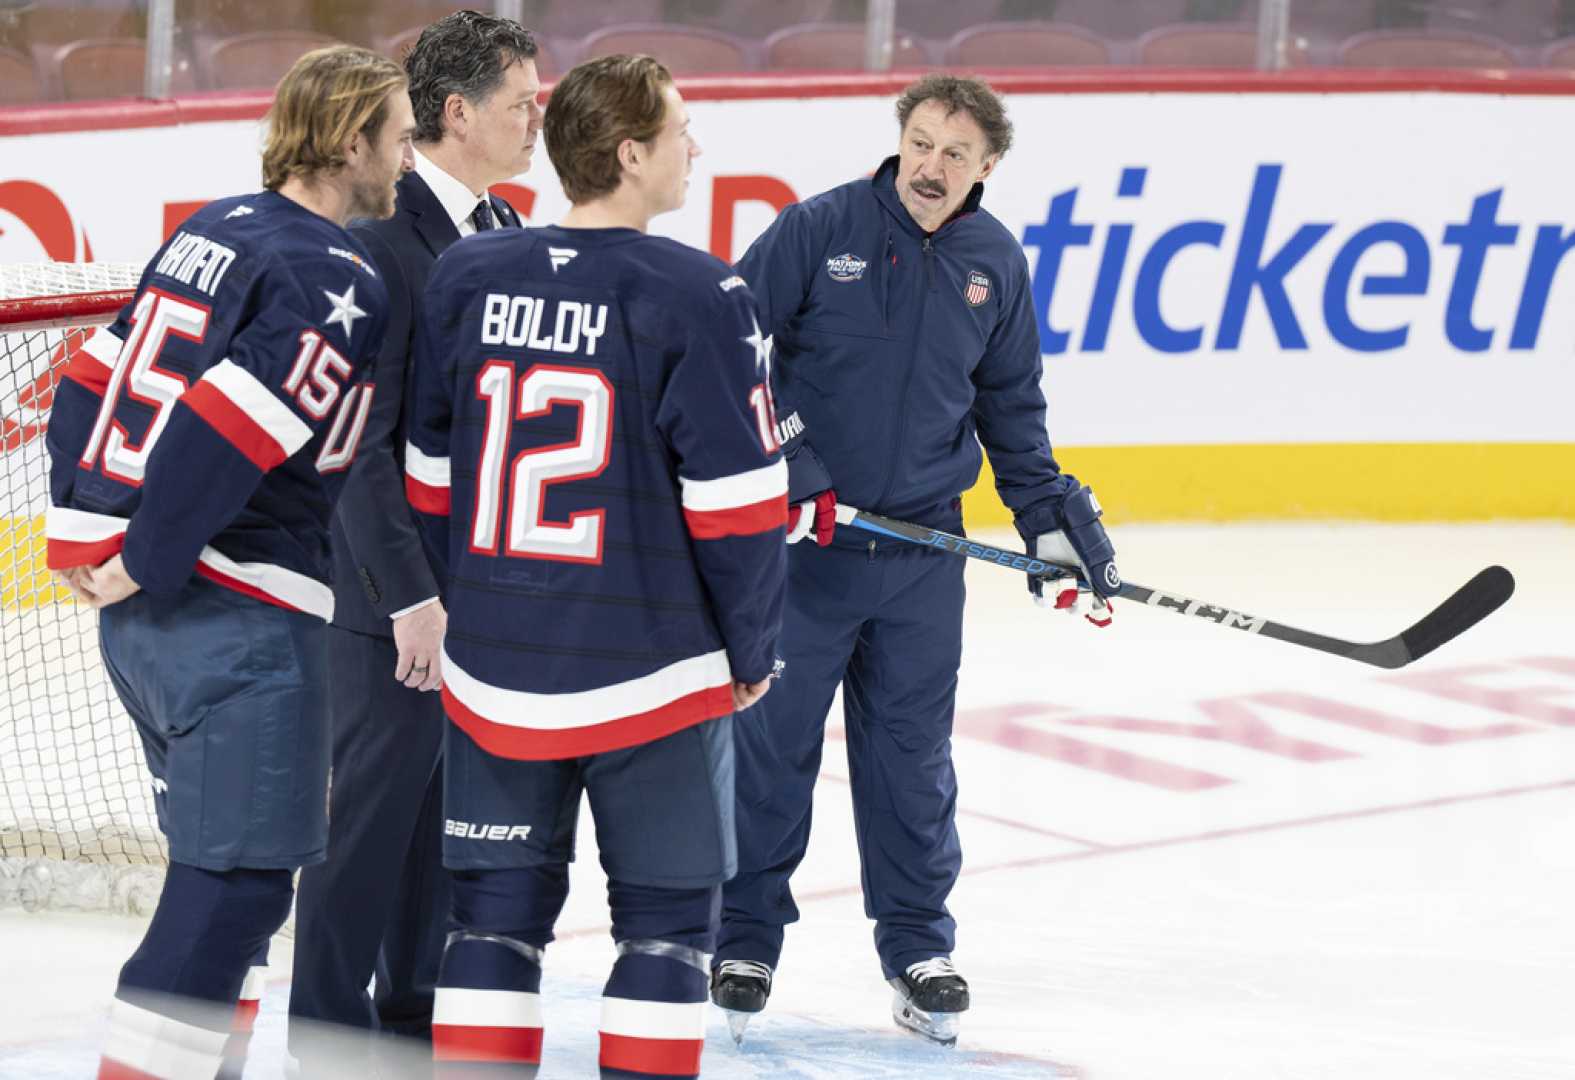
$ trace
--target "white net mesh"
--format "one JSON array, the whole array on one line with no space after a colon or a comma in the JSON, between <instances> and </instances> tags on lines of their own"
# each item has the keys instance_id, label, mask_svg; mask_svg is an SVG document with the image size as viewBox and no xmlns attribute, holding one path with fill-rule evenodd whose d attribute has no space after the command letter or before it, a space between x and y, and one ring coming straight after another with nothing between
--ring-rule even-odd
<instances>
[{"instance_id":1,"label":"white net mesh","mask_svg":"<svg viewBox=\"0 0 1575 1080\"><path fill-rule=\"evenodd\" d=\"M43 428L66 355L93 327L10 333L0 324L0 662L5 672L0 697L0 907L20 903L27 907L149 910L167 857L154 817L150 788L132 723L125 715L100 664L95 615L54 584L44 562L43 515L49 501ZM141 268L127 264L51 264L0 266L0 300L134 288Z\"/></svg>"}]
</instances>

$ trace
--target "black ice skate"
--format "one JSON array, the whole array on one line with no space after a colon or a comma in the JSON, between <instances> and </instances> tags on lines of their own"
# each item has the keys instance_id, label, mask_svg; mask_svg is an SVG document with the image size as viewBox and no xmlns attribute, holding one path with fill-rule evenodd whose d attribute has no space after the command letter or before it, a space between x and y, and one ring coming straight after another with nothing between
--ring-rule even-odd
<instances>
[{"instance_id":1,"label":"black ice skate","mask_svg":"<svg viewBox=\"0 0 1575 1080\"><path fill-rule=\"evenodd\" d=\"M893 1002L893 1018L899 1025L944 1046L955 1046L960 1028L960 1014L969 1008L969 986L945 956L910 965L902 976L888 980L896 992Z\"/></svg>"},{"instance_id":2,"label":"black ice skate","mask_svg":"<svg viewBox=\"0 0 1575 1080\"><path fill-rule=\"evenodd\" d=\"M751 1017L764 1009L769 995L772 977L772 968L764 963L744 960L724 960L713 970L710 991L712 1001L726 1012L730 1031L736 1044L741 1046L746 1027Z\"/></svg>"}]
</instances>

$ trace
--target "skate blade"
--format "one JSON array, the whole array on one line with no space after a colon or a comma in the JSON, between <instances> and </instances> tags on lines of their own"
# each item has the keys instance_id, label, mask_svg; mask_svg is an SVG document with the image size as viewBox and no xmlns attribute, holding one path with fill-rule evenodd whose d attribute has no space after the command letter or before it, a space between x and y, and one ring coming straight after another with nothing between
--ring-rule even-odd
<instances>
[{"instance_id":1,"label":"skate blade","mask_svg":"<svg viewBox=\"0 0 1575 1080\"><path fill-rule=\"evenodd\" d=\"M742 1047L747 1026L755 1014L746 1012L724 1009L730 1033L736 1046Z\"/></svg>"},{"instance_id":2,"label":"skate blade","mask_svg":"<svg viewBox=\"0 0 1575 1080\"><path fill-rule=\"evenodd\" d=\"M941 1046L952 1047L956 1044L960 1030L960 1013L928 1012L911 1005L900 992L894 996L892 1011L893 1018L899 1026Z\"/></svg>"}]
</instances>

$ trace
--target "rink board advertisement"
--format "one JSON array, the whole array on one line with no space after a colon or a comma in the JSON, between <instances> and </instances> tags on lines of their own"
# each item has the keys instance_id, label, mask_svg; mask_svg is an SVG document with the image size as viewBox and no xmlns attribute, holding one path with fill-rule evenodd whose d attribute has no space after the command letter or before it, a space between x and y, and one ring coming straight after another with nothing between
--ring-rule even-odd
<instances>
[{"instance_id":1,"label":"rink board advertisement","mask_svg":"<svg viewBox=\"0 0 1575 1080\"><path fill-rule=\"evenodd\" d=\"M1021 242L1032 271L1053 443L1065 467L1094 483L1113 519L1321 516L1414 519L1575 516L1568 476L1575 465L1575 205L1567 194L1575 147L1559 136L1575 113L1575 95L1416 92L1363 93L1011 93L1017 142L987 185L984 204ZM210 198L256 188L260 128L254 111L250 119L0 136L0 263L79 258L141 262L184 215ZM701 146L685 209L656 220L653 229L732 259L768 224L780 206L870 171L897 146L891 95L737 98L713 87L690 92L691 127ZM544 152L531 171L500 191L532 222L556 221L567 208ZM973 496L975 523L1006 521L992 494Z\"/></svg>"}]
</instances>

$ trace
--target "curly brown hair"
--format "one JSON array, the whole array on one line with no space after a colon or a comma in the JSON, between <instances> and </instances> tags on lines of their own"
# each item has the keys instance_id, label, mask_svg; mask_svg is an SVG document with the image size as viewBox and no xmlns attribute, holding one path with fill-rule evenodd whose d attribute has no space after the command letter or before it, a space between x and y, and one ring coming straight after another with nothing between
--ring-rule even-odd
<instances>
[{"instance_id":1,"label":"curly brown hair","mask_svg":"<svg viewBox=\"0 0 1575 1080\"><path fill-rule=\"evenodd\" d=\"M915 107L927 101L935 101L944 108L948 117L959 111L967 112L979 125L987 137L990 154L1002 155L1010 148L1013 137L1013 129L1000 96L982 79L935 73L923 77L906 88L896 103L896 113L901 130L905 127Z\"/></svg>"}]
</instances>

